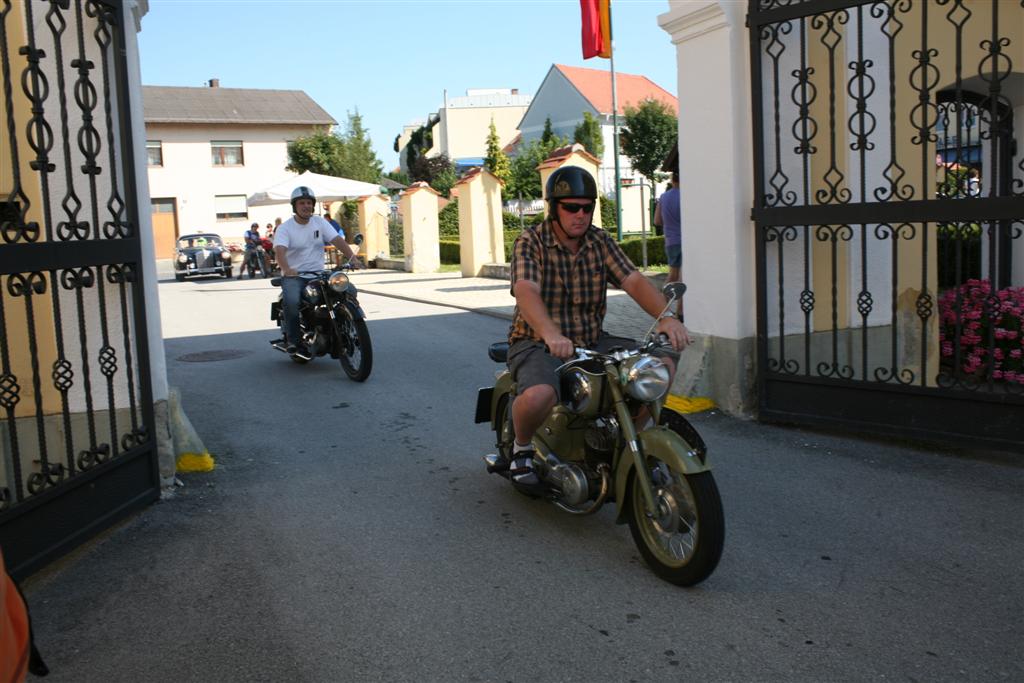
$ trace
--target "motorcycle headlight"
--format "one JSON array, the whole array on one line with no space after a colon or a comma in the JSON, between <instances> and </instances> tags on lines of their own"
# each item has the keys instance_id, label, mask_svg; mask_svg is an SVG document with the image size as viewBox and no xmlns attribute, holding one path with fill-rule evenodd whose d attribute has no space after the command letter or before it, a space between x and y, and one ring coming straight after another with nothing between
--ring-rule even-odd
<instances>
[{"instance_id":1,"label":"motorcycle headlight","mask_svg":"<svg viewBox=\"0 0 1024 683\"><path fill-rule=\"evenodd\" d=\"M187 262L187 256L184 254L180 254L176 257L178 262L183 264Z\"/></svg>"},{"instance_id":2,"label":"motorcycle headlight","mask_svg":"<svg viewBox=\"0 0 1024 683\"><path fill-rule=\"evenodd\" d=\"M347 275L339 270L331 274L329 278L328 283L332 290L339 293L344 292L349 286L349 279Z\"/></svg>"},{"instance_id":3,"label":"motorcycle headlight","mask_svg":"<svg viewBox=\"0 0 1024 683\"><path fill-rule=\"evenodd\" d=\"M311 302L315 303L319 301L320 296L320 292L318 287L312 284L308 284L304 289L304 294L305 298Z\"/></svg>"},{"instance_id":4,"label":"motorcycle headlight","mask_svg":"<svg viewBox=\"0 0 1024 683\"><path fill-rule=\"evenodd\" d=\"M669 390L669 371L667 366L655 356L641 355L624 364L621 369L621 379L627 393L635 399L645 402L651 402L659 399Z\"/></svg>"}]
</instances>

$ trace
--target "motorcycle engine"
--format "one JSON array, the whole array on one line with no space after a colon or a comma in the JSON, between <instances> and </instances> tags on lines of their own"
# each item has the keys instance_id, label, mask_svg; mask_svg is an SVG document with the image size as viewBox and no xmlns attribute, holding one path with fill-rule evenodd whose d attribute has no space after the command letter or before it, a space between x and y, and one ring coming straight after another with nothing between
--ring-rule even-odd
<instances>
[{"instance_id":1,"label":"motorcycle engine","mask_svg":"<svg viewBox=\"0 0 1024 683\"><path fill-rule=\"evenodd\" d=\"M592 422L585 432L584 437L588 455L604 461L611 456L619 436L619 427L615 418L598 418Z\"/></svg>"},{"instance_id":2,"label":"motorcycle engine","mask_svg":"<svg viewBox=\"0 0 1024 683\"><path fill-rule=\"evenodd\" d=\"M307 343L312 351L317 355L323 355L328 353L329 337L319 331L315 331L311 337L307 333Z\"/></svg>"}]
</instances>

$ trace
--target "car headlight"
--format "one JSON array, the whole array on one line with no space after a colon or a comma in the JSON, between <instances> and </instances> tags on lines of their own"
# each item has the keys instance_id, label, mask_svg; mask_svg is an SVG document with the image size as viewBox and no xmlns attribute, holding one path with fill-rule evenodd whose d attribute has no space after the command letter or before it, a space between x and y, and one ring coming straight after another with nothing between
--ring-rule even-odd
<instances>
[{"instance_id":1,"label":"car headlight","mask_svg":"<svg viewBox=\"0 0 1024 683\"><path fill-rule=\"evenodd\" d=\"M311 302L315 303L319 301L320 293L319 288L313 284L308 284L304 289L304 295L307 300Z\"/></svg>"},{"instance_id":2,"label":"car headlight","mask_svg":"<svg viewBox=\"0 0 1024 683\"><path fill-rule=\"evenodd\" d=\"M328 281L329 286L336 292L341 293L345 291L349 286L349 279L347 275L340 271L338 271L331 274Z\"/></svg>"},{"instance_id":3,"label":"car headlight","mask_svg":"<svg viewBox=\"0 0 1024 683\"><path fill-rule=\"evenodd\" d=\"M184 254L179 254L177 257L177 261L182 264L186 263L188 259L186 255Z\"/></svg>"},{"instance_id":4,"label":"car headlight","mask_svg":"<svg viewBox=\"0 0 1024 683\"><path fill-rule=\"evenodd\" d=\"M228 261L231 259L231 255L229 251L222 251L221 254L221 258L226 261Z\"/></svg>"},{"instance_id":5,"label":"car headlight","mask_svg":"<svg viewBox=\"0 0 1024 683\"><path fill-rule=\"evenodd\" d=\"M627 393L635 399L646 402L656 401L664 395L669 389L669 369L661 360L653 356L642 355L624 363L621 369L621 378Z\"/></svg>"}]
</instances>

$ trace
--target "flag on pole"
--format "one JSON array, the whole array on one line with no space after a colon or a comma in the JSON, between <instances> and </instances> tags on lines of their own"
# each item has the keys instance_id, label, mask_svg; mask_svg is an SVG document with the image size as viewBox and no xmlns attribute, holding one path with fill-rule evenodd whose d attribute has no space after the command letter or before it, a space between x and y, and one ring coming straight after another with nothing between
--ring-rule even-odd
<instances>
[{"instance_id":1,"label":"flag on pole","mask_svg":"<svg viewBox=\"0 0 1024 683\"><path fill-rule=\"evenodd\" d=\"M582 49L584 60L594 57L611 58L610 0L580 0L582 24Z\"/></svg>"}]
</instances>

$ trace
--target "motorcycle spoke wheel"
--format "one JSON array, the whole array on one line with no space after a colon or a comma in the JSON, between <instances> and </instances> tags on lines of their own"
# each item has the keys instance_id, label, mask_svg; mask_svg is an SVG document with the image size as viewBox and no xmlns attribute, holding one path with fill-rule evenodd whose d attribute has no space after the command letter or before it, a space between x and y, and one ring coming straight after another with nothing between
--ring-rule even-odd
<instances>
[{"instance_id":1,"label":"motorcycle spoke wheel","mask_svg":"<svg viewBox=\"0 0 1024 683\"><path fill-rule=\"evenodd\" d=\"M354 319L343 315L338 318L336 326L338 357L343 370L350 379L361 382L366 380L370 374L372 367L372 348L369 333L364 321L360 319Z\"/></svg>"},{"instance_id":2,"label":"motorcycle spoke wheel","mask_svg":"<svg viewBox=\"0 0 1024 683\"><path fill-rule=\"evenodd\" d=\"M495 430L497 439L496 446L500 455L511 462L514 442L514 430L509 407L510 405L509 395L507 394L500 398L496 413L496 417L497 421Z\"/></svg>"},{"instance_id":3,"label":"motorcycle spoke wheel","mask_svg":"<svg viewBox=\"0 0 1024 683\"><path fill-rule=\"evenodd\" d=\"M673 471L661 461L650 461L648 472L654 490L657 512L654 516L648 516L639 479L633 470L628 486L629 526L635 542L646 562L659 577L674 584L687 586L696 584L708 577L714 570L720 558L724 539L724 519L717 487L710 472L688 475Z\"/></svg>"}]
</instances>

